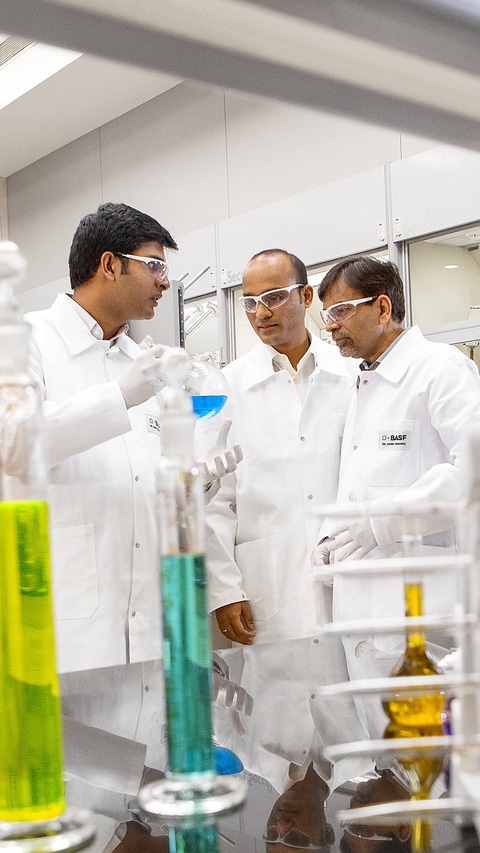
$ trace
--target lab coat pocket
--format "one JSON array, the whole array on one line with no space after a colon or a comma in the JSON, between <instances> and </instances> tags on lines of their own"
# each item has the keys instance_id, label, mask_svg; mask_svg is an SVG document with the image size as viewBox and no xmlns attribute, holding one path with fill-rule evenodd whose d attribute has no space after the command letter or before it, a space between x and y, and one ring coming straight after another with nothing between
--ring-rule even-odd
<instances>
[{"instance_id":1,"label":"lab coat pocket","mask_svg":"<svg viewBox=\"0 0 480 853\"><path fill-rule=\"evenodd\" d=\"M374 443L374 453L370 461L370 468L367 488L391 487L393 481L398 488L404 488L412 484L418 478L420 471L420 421L412 419L380 421L372 434L371 439Z\"/></svg>"},{"instance_id":2,"label":"lab coat pocket","mask_svg":"<svg viewBox=\"0 0 480 853\"><path fill-rule=\"evenodd\" d=\"M276 548L276 537L274 535L264 538L239 544L235 549L235 560L241 572L245 590L250 600L250 604L255 621L267 621L278 613L279 609L278 596L278 578Z\"/></svg>"},{"instance_id":3,"label":"lab coat pocket","mask_svg":"<svg viewBox=\"0 0 480 853\"><path fill-rule=\"evenodd\" d=\"M57 620L90 618L98 607L98 586L94 532L94 524L88 524L66 528L52 528L51 533L51 540L54 612Z\"/></svg>"}]
</instances>

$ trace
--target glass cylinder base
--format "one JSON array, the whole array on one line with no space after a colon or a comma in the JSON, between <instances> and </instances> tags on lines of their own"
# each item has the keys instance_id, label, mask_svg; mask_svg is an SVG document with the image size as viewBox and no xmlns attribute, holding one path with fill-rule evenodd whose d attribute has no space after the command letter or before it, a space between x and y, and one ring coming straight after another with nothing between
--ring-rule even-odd
<instances>
[{"instance_id":1,"label":"glass cylinder base","mask_svg":"<svg viewBox=\"0 0 480 853\"><path fill-rule=\"evenodd\" d=\"M208 777L176 778L167 778L150 784L141 789L138 796L139 805L144 812L164 821L171 826L180 825L185 826L190 817L195 824L199 819L216 818L238 810L245 803L247 795L247 783L242 777L222 776L206 776Z\"/></svg>"},{"instance_id":2,"label":"glass cylinder base","mask_svg":"<svg viewBox=\"0 0 480 853\"><path fill-rule=\"evenodd\" d=\"M96 832L90 812L82 809L69 808L57 818L45 821L0 822L0 851L9 851L9 853L73 853L87 848L94 840Z\"/></svg>"}]
</instances>

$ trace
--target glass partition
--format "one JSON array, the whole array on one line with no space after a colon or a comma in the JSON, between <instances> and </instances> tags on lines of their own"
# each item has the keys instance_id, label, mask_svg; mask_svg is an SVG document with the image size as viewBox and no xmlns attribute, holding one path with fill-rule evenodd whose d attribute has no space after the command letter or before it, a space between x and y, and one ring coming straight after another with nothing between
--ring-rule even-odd
<instances>
[{"instance_id":1,"label":"glass partition","mask_svg":"<svg viewBox=\"0 0 480 853\"><path fill-rule=\"evenodd\" d=\"M412 321L428 333L446 324L450 325L478 318L480 328L480 223L457 230L435 235L410 243L408 247L409 277L411 293ZM465 354L472 358L480 365L480 355L478 348L477 329L470 333L467 328L463 334L463 340L455 343ZM470 339L469 334L474 334L474 340Z\"/></svg>"}]
</instances>

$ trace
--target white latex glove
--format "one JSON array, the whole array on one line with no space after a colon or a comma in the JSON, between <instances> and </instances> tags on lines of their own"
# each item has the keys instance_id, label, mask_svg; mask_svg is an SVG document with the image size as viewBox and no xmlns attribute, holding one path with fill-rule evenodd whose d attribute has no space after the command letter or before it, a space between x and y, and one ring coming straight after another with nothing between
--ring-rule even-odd
<instances>
[{"instance_id":1,"label":"white latex glove","mask_svg":"<svg viewBox=\"0 0 480 853\"><path fill-rule=\"evenodd\" d=\"M315 547L310 554L310 560L313 576L317 578L323 583L329 586L333 585L333 577L331 574L327 576L323 574L323 571L330 561L330 553L329 546L333 540L328 537L324 537ZM320 570L322 573L321 577L317 575L316 570Z\"/></svg>"},{"instance_id":2,"label":"white latex glove","mask_svg":"<svg viewBox=\"0 0 480 853\"><path fill-rule=\"evenodd\" d=\"M160 357L169 349L165 345L158 344L142 350L129 367L118 380L119 385L127 407L130 408L138 405L149 399L165 387L165 383L160 374Z\"/></svg>"},{"instance_id":3,"label":"white latex glove","mask_svg":"<svg viewBox=\"0 0 480 853\"><path fill-rule=\"evenodd\" d=\"M213 693L212 698L215 703L229 710L233 725L236 732L240 735L245 735L245 729L240 717L240 711L246 716L251 716L253 709L253 698L246 690L236 683L229 681L229 672L228 667L223 659L214 652L212 656L213 672Z\"/></svg>"},{"instance_id":4,"label":"white latex glove","mask_svg":"<svg viewBox=\"0 0 480 853\"><path fill-rule=\"evenodd\" d=\"M226 419L223 423L216 442L204 459L197 462L198 467L200 472L203 477L206 492L209 500L217 492L220 486L220 481L222 477L236 470L238 463L243 459L243 455L240 445L235 444L231 450L227 448L227 438L232 422L230 419Z\"/></svg>"},{"instance_id":5,"label":"white latex glove","mask_svg":"<svg viewBox=\"0 0 480 853\"><path fill-rule=\"evenodd\" d=\"M328 543L328 549L331 555L333 552L336 561L342 561L350 558L355 559L361 559L367 556L378 544L373 533L369 517L358 519L346 519L340 522L334 529L330 531L330 536L333 541Z\"/></svg>"}]
</instances>

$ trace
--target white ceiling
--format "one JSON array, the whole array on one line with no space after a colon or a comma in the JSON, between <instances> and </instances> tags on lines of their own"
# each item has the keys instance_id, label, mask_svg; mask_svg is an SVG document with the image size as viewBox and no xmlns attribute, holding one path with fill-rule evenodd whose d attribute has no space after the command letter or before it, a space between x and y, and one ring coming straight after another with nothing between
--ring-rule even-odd
<instances>
[{"instance_id":1,"label":"white ceiling","mask_svg":"<svg viewBox=\"0 0 480 853\"><path fill-rule=\"evenodd\" d=\"M185 78L265 97L274 98L413 132L419 135L480 150L480 0L304 0L147 0L19 0L0 0L0 31L77 50L85 55L0 112L0 175L6 176L43 155L153 97Z\"/></svg>"},{"instance_id":2,"label":"white ceiling","mask_svg":"<svg viewBox=\"0 0 480 853\"><path fill-rule=\"evenodd\" d=\"M161 72L151 71L89 56L81 56L73 62L7 106L0 110L0 176L7 177L18 170L77 138L160 94L178 83L180 79Z\"/></svg>"}]
</instances>

